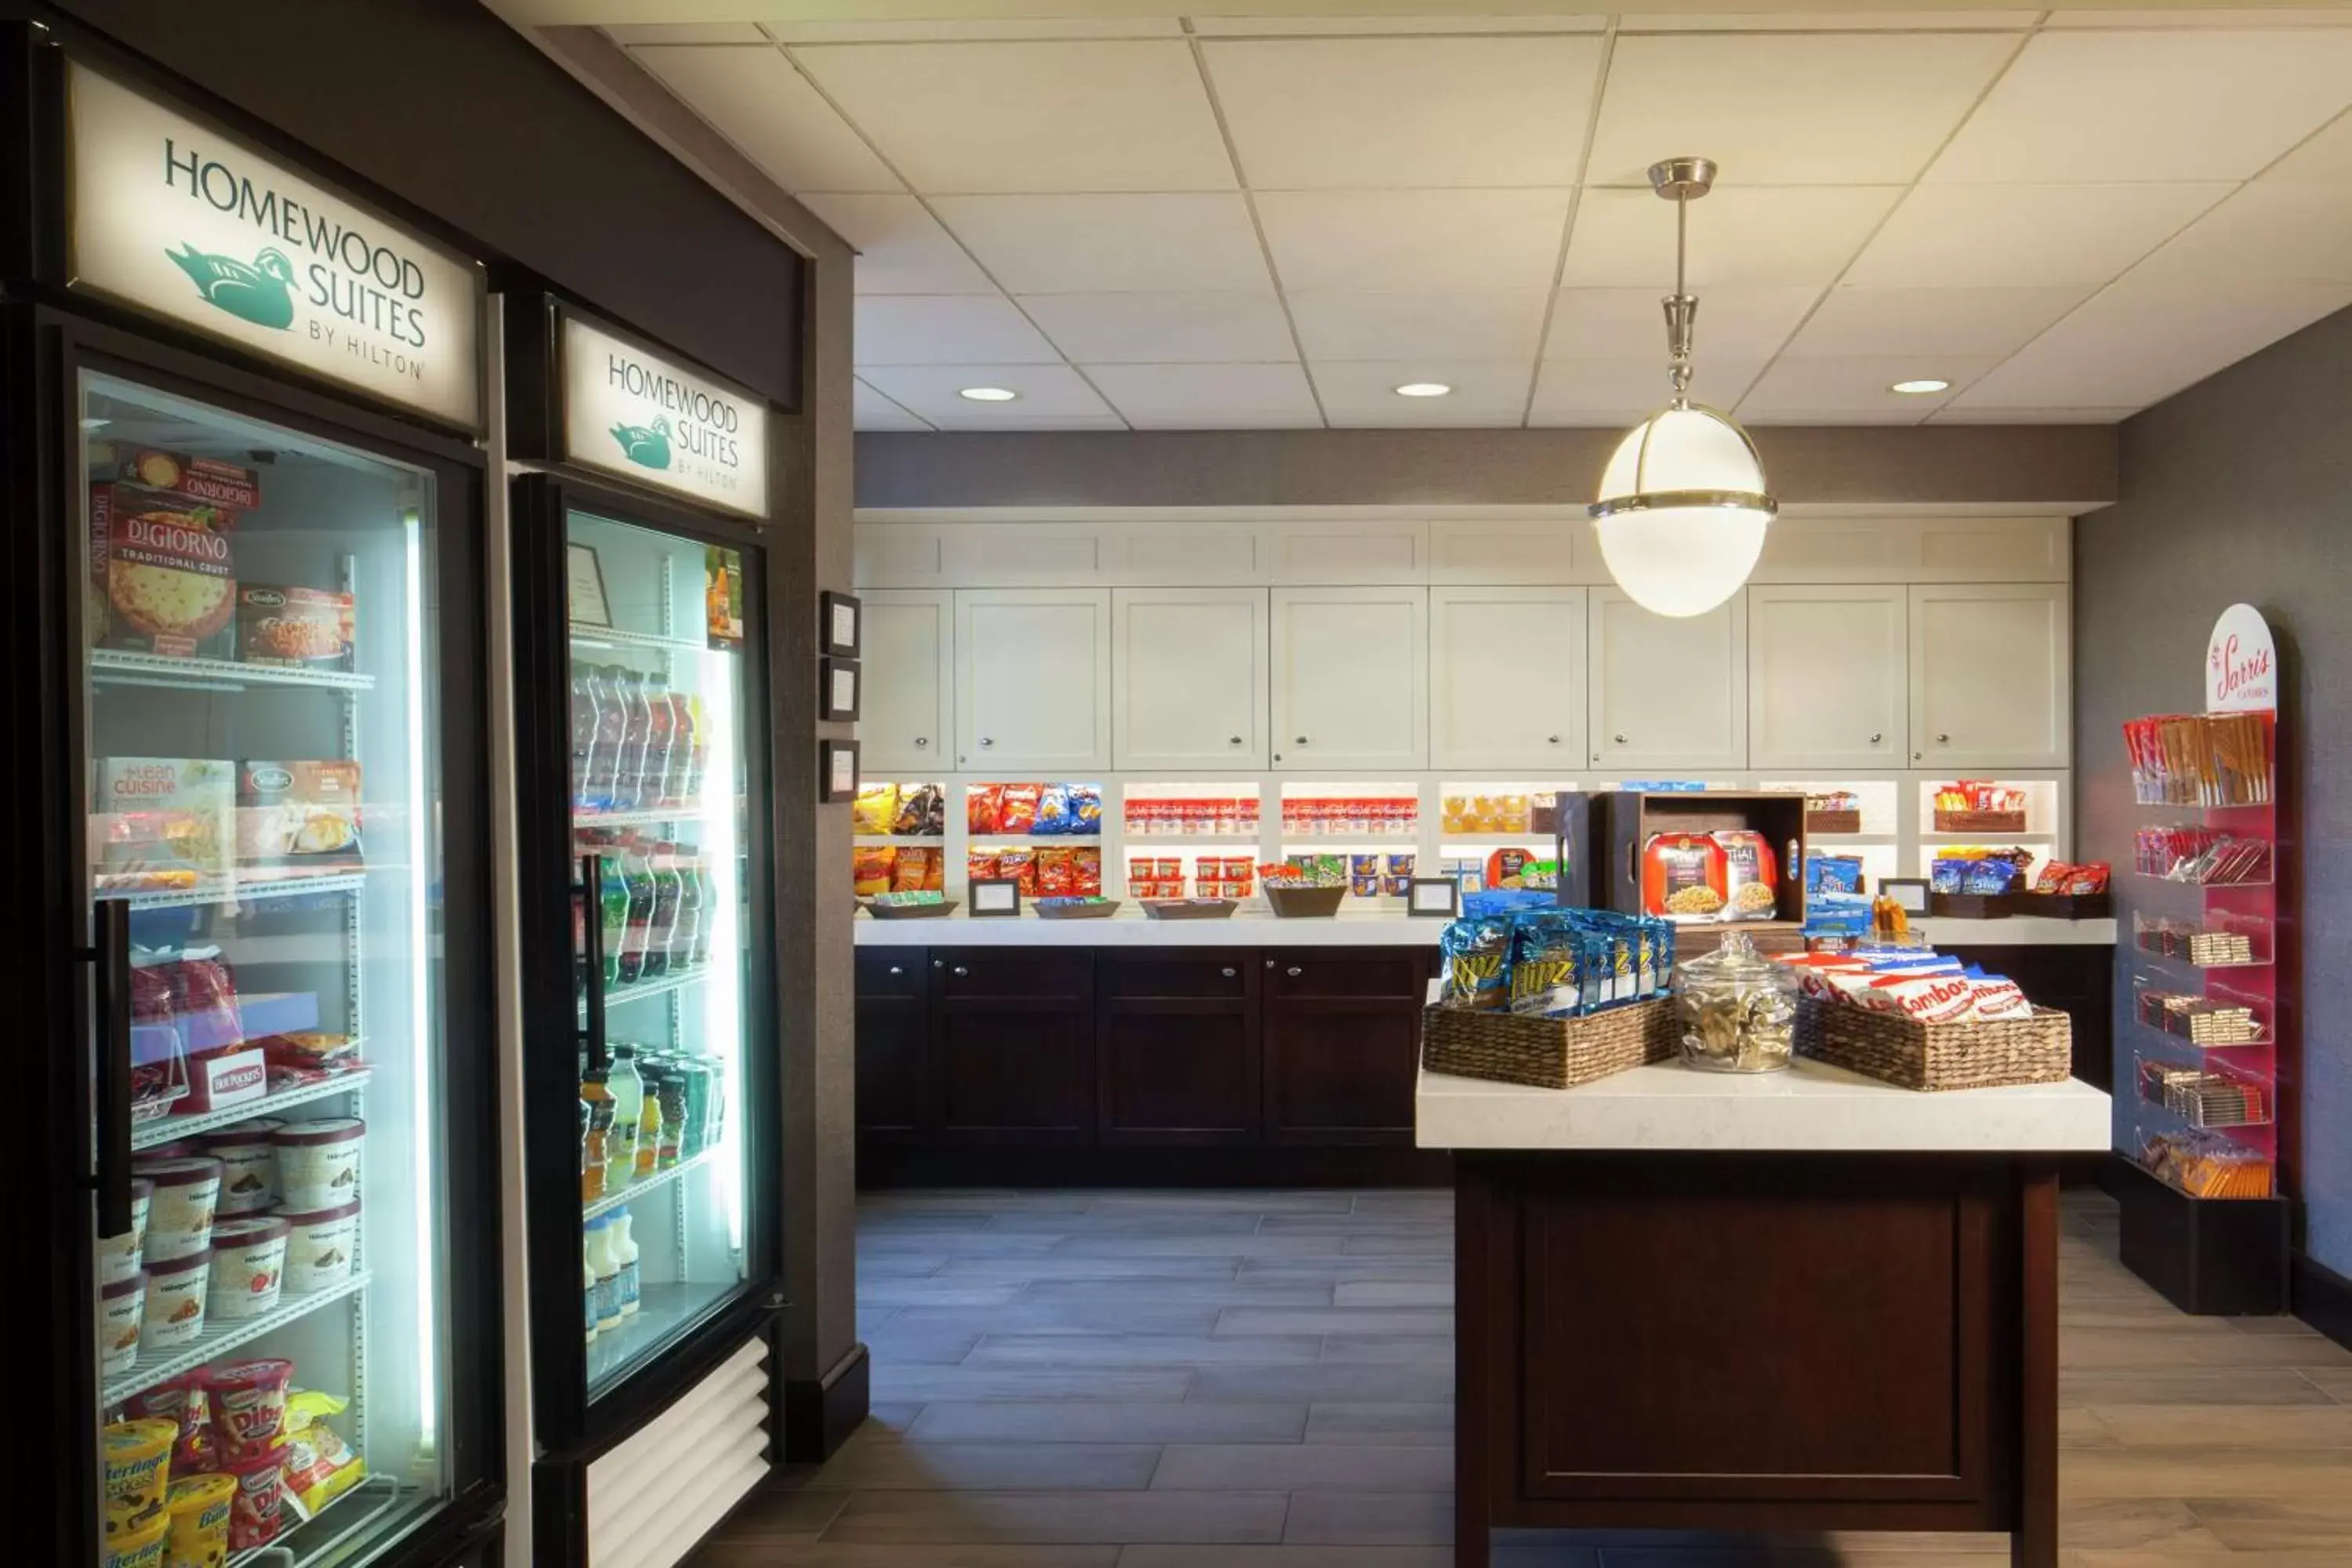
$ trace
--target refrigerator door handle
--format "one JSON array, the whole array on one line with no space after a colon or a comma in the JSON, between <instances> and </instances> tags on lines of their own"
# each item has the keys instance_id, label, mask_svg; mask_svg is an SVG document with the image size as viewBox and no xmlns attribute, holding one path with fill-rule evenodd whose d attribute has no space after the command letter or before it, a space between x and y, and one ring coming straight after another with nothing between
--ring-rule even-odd
<instances>
[{"instance_id":1,"label":"refrigerator door handle","mask_svg":"<svg viewBox=\"0 0 2352 1568\"><path fill-rule=\"evenodd\" d=\"M129 907L126 900L99 900L93 912L93 946L84 954L94 963L95 1018L98 1031L97 1090L97 1183L99 1233L102 1237L124 1235L131 1229L131 992Z\"/></svg>"},{"instance_id":2,"label":"refrigerator door handle","mask_svg":"<svg viewBox=\"0 0 2352 1568\"><path fill-rule=\"evenodd\" d=\"M606 1047L603 914L603 855L589 852L579 858L581 879L573 889L582 901L582 936L585 977L585 1025L579 1034L587 1054L589 1070L604 1072L609 1065Z\"/></svg>"}]
</instances>

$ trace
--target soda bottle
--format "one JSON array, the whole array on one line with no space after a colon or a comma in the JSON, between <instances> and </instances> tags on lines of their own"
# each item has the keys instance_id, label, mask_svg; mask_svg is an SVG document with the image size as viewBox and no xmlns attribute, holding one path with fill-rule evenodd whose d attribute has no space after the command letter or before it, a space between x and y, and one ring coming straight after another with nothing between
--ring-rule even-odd
<instances>
[{"instance_id":1,"label":"soda bottle","mask_svg":"<svg viewBox=\"0 0 2352 1568\"><path fill-rule=\"evenodd\" d=\"M646 804L641 797L644 759L651 725L649 698L650 677L625 669L616 670L624 718L616 771L614 808L624 811L636 809Z\"/></svg>"},{"instance_id":2,"label":"soda bottle","mask_svg":"<svg viewBox=\"0 0 2352 1568\"><path fill-rule=\"evenodd\" d=\"M679 897L677 915L667 943L669 968L679 971L696 963L695 949L705 916L704 888L698 851L690 842L677 845L677 867L679 876Z\"/></svg>"},{"instance_id":3,"label":"soda bottle","mask_svg":"<svg viewBox=\"0 0 2352 1568\"><path fill-rule=\"evenodd\" d=\"M691 742L683 795L689 799L699 798L706 771L710 733L710 715L699 694L696 693L689 697L688 705L691 720Z\"/></svg>"},{"instance_id":4,"label":"soda bottle","mask_svg":"<svg viewBox=\"0 0 2352 1568\"><path fill-rule=\"evenodd\" d=\"M715 884L709 873L708 859L698 854L693 858L692 868L698 884L698 907L690 955L690 963L698 966L709 960L718 914Z\"/></svg>"},{"instance_id":5,"label":"soda bottle","mask_svg":"<svg viewBox=\"0 0 2352 1568\"><path fill-rule=\"evenodd\" d=\"M666 680L649 675L644 683L647 708L647 741L640 766L639 805L645 809L659 808L672 804L667 787L675 740L670 692Z\"/></svg>"},{"instance_id":6,"label":"soda bottle","mask_svg":"<svg viewBox=\"0 0 2352 1568\"><path fill-rule=\"evenodd\" d=\"M667 840L656 843L651 862L654 901L642 971L648 979L667 973L671 942L674 938L680 910L680 877L675 845Z\"/></svg>"},{"instance_id":7,"label":"soda bottle","mask_svg":"<svg viewBox=\"0 0 2352 1568\"><path fill-rule=\"evenodd\" d=\"M691 701L687 694L672 690L667 697L670 712L671 745L664 777L663 804L691 807L695 798L690 787L696 730Z\"/></svg>"},{"instance_id":8,"label":"soda bottle","mask_svg":"<svg viewBox=\"0 0 2352 1568\"><path fill-rule=\"evenodd\" d=\"M598 894L602 926L603 969L601 983L608 992L621 982L620 964L626 936L627 920L630 900L616 845L605 844L602 859L603 883Z\"/></svg>"},{"instance_id":9,"label":"soda bottle","mask_svg":"<svg viewBox=\"0 0 2352 1568\"><path fill-rule=\"evenodd\" d=\"M617 978L621 984L631 984L643 978L655 905L654 879L642 838L633 835L624 843L622 852L622 874L627 893L625 930L621 948Z\"/></svg>"},{"instance_id":10,"label":"soda bottle","mask_svg":"<svg viewBox=\"0 0 2352 1568\"><path fill-rule=\"evenodd\" d=\"M574 810L593 810L589 792L590 764L598 721L597 702L593 688L593 669L575 658L571 664L571 779Z\"/></svg>"}]
</instances>

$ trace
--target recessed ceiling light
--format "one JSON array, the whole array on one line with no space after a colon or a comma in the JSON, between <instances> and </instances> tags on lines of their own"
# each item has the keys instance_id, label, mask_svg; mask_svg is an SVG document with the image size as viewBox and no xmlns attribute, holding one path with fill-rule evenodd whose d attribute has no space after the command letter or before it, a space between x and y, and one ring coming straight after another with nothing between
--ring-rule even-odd
<instances>
[{"instance_id":1,"label":"recessed ceiling light","mask_svg":"<svg viewBox=\"0 0 2352 1568\"><path fill-rule=\"evenodd\" d=\"M1416 382L1401 384L1393 388L1396 395L1408 397L1435 397L1446 395L1454 389L1447 384L1430 382Z\"/></svg>"},{"instance_id":2,"label":"recessed ceiling light","mask_svg":"<svg viewBox=\"0 0 2352 1568\"><path fill-rule=\"evenodd\" d=\"M1948 380L1936 378L1923 378L1902 381L1891 384L1890 390L1897 395L1930 395L1948 391L1952 384Z\"/></svg>"},{"instance_id":3,"label":"recessed ceiling light","mask_svg":"<svg viewBox=\"0 0 2352 1568\"><path fill-rule=\"evenodd\" d=\"M998 403L1013 401L1020 395L1015 390L993 386L975 386L960 389L960 395L966 399L980 402Z\"/></svg>"}]
</instances>

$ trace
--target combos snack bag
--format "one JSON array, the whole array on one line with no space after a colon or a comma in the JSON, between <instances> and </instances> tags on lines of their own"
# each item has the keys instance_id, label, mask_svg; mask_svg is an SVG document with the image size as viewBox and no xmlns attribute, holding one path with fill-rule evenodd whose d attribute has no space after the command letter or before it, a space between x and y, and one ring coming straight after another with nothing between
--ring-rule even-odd
<instances>
[{"instance_id":1,"label":"combos snack bag","mask_svg":"<svg viewBox=\"0 0 2352 1568\"><path fill-rule=\"evenodd\" d=\"M1037 850L1023 847L1000 850L996 856L996 877L1003 879L1013 879L1018 883L1021 894L1025 898L1034 896L1038 892Z\"/></svg>"},{"instance_id":2,"label":"combos snack bag","mask_svg":"<svg viewBox=\"0 0 2352 1568\"><path fill-rule=\"evenodd\" d=\"M1777 913L1778 864L1769 844L1761 833L1747 830L1718 830L1710 835L1722 851L1724 870L1725 920L1769 920Z\"/></svg>"},{"instance_id":3,"label":"combos snack bag","mask_svg":"<svg viewBox=\"0 0 2352 1568\"><path fill-rule=\"evenodd\" d=\"M1643 855L1643 908L1651 914L1680 921L1715 921L1720 917L1727 904L1727 868L1723 848L1709 834L1654 834L1645 844Z\"/></svg>"}]
</instances>

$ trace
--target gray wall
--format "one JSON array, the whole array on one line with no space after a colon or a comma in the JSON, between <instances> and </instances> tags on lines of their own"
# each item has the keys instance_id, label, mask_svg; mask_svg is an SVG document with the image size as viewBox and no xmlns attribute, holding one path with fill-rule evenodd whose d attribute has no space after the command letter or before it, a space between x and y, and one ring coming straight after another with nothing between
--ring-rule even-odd
<instances>
[{"instance_id":1,"label":"gray wall","mask_svg":"<svg viewBox=\"0 0 2352 1568\"><path fill-rule=\"evenodd\" d=\"M2333 316L2128 421L2122 428L2122 501L2078 521L2074 539L2078 853L2128 866L2133 827L2150 815L2133 807L2120 726L2130 716L2200 707L2205 642L2216 615L2235 600L2255 605L2273 625L2283 658L2283 799L2298 842L2280 856L2284 908L2299 911L2299 951L2287 949L2302 1003L2285 1026L2301 1048L2282 1140L2306 1215L2308 1255L2338 1274L2352 1274L2352 310ZM2116 1079L2120 1091L2131 1065L2128 976L2119 976ZM2127 928L2136 889L2120 878L2117 913ZM2139 900L2169 895L2142 887ZM2118 1101L2118 1133L2129 1108Z\"/></svg>"}]
</instances>

